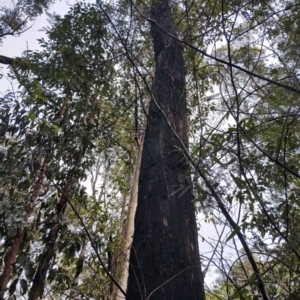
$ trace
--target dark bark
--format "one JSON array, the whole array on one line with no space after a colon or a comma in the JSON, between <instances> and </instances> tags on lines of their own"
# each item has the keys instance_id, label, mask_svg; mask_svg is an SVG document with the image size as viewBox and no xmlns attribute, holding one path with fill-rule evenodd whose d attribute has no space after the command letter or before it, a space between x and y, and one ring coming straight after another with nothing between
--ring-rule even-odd
<instances>
[{"instance_id":1,"label":"dark bark","mask_svg":"<svg viewBox=\"0 0 300 300\"><path fill-rule=\"evenodd\" d=\"M180 145L155 103L155 100L164 112L169 122L186 146L188 142L186 107L185 72L182 47L179 42L171 38L152 22L151 28L156 64L156 70L152 88L152 92L155 99L151 99L148 122L145 137L139 184L138 206L135 221L135 233L131 253L127 300L148 299L170 300L195 299L204 299L203 278L200 265L196 223L189 167L180 151ZM171 21L169 4L167 0L161 0L153 5L151 11L151 18L168 32L175 36L176 34Z\"/></svg>"},{"instance_id":2,"label":"dark bark","mask_svg":"<svg viewBox=\"0 0 300 300\"><path fill-rule=\"evenodd\" d=\"M14 62L14 59L12 58L1 55L0 56L0 63L3 64L10 65L12 66Z\"/></svg>"}]
</instances>

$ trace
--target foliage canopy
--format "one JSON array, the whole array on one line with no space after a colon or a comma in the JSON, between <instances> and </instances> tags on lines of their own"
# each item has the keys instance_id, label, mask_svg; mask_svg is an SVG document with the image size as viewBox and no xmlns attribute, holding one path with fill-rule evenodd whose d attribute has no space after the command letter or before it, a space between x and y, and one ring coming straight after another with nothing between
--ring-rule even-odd
<instances>
[{"instance_id":1,"label":"foliage canopy","mask_svg":"<svg viewBox=\"0 0 300 300\"><path fill-rule=\"evenodd\" d=\"M111 254L120 253L123 243L116 234L122 225L121 206L128 197L136 152L135 138L142 135L147 116L149 93L154 71L154 55L151 51L149 2L120 1L114 5L101 3L95 5L79 3L71 7L69 13L64 16L52 16L44 38L39 41L41 49L35 52L27 51L22 57L11 60L0 56L0 62L11 65L9 76L13 88L0 97L0 235L1 291L13 299L34 294L45 297L79 299L105 299L110 293L109 271L117 280L122 274L114 274L110 265ZM263 286L270 299L299 299L299 264L300 258L298 221L300 217L299 191L300 187L299 143L299 40L300 4L298 0L281 1L203 0L197 1L170 1L173 21L184 50L187 83L188 117L190 143L188 149L178 149L190 163L193 180L194 203L198 211L199 233L203 241L200 245L201 259L206 276L206 299L260 299ZM7 35L22 33L26 22L33 19L52 3L21 1L12 9L3 8L0 15L0 40ZM208 236L201 232L202 222L208 222L216 231ZM10 261L12 245L19 240L14 261ZM217 285L212 286L208 280L218 270ZM43 283L34 291L34 282L38 282L37 274L41 274ZM173 187L178 195L187 191Z\"/></svg>"}]
</instances>

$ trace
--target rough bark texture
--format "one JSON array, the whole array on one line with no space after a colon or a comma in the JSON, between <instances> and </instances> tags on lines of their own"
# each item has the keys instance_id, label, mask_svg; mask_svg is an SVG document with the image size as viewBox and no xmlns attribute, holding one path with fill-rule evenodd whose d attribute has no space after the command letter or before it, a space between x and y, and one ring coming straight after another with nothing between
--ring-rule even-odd
<instances>
[{"instance_id":1,"label":"rough bark texture","mask_svg":"<svg viewBox=\"0 0 300 300\"><path fill-rule=\"evenodd\" d=\"M150 105L149 116L146 130L139 182L138 206L135 221L135 230L130 259L130 269L127 296L126 300L149 299L153 300L190 299L204 299L203 278L200 265L195 214L189 168L180 151L180 144L168 126L164 118L152 99ZM188 142L187 127L185 81L185 70L182 47L178 42L168 36L155 24L151 24L151 33L153 41L156 64L156 70L152 90L153 96L164 112L169 122L186 145ZM172 35L176 35L171 21L169 4L167 0L160 0L153 5L151 11L151 18Z\"/></svg>"}]
</instances>

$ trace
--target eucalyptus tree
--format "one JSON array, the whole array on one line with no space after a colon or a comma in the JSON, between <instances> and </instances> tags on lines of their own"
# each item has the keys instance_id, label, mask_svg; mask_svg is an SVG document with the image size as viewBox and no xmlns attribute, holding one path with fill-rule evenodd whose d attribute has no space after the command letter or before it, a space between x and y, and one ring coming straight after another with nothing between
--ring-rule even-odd
<instances>
[{"instance_id":1,"label":"eucalyptus tree","mask_svg":"<svg viewBox=\"0 0 300 300\"><path fill-rule=\"evenodd\" d=\"M299 254L298 220L299 156L298 58L299 4L295 1L196 1L180 2L160 0L143 3L121 1L112 5L98 3L101 9L83 10L76 8L64 18L58 18L55 30L48 30L50 41L41 40L44 51L29 54L22 60L1 57L1 62L13 64L13 71L24 90L19 101L12 93L2 99L1 129L3 133L3 196L5 208L2 212L3 236L10 247L17 229L38 221L31 241L43 238L44 246L37 266L27 262L34 245L21 249L17 263L10 261L14 276L11 282L11 294L19 281L21 289L27 290L26 271L28 282L40 280L41 284L32 284L30 295L41 295L45 278L48 287L57 285L75 295L97 298L97 286L89 287L87 268L81 271L86 240L62 222L72 215L70 204L75 203L78 209L85 205L79 199L89 199L79 182L85 177L85 171L98 162L92 156L101 152L105 161L116 155L115 167L111 167L110 177L117 189L103 188L115 198L127 197L133 169L122 164L127 159L131 164L136 153L120 137L120 132L132 142L132 118L129 110L134 107L146 115L147 123L139 183L138 202L134 239L131 249L129 282L126 299L204 299L203 275L200 266L195 215L195 207L214 223L228 228L229 232L217 241L211 258L202 258L205 271L214 263L228 280L221 288L220 297L263 298L275 297L279 290L284 297L296 297ZM108 235L102 234L106 216L98 203L88 203L81 211L87 224L89 214L103 216L97 226L90 225L96 252L87 256L84 265L93 268L92 275L106 273L124 293L126 274L97 265L105 256L96 256L100 248L119 254L119 242L108 244ZM232 272L238 264L224 257L224 251L230 247L235 251L238 261L247 266L242 272ZM22 194L28 195L30 217L24 216ZM102 276L97 282L102 297L109 286ZM5 213L15 220L16 227L11 228L5 223ZM65 235L73 236L78 243L64 244ZM77 254L77 267L65 268ZM70 288L70 282L82 282L84 286ZM135 131L142 135L142 129L135 125ZM107 151L113 145L122 150ZM57 268L50 267L50 262L57 262ZM72 270L77 278L69 280ZM143 118L135 114L135 123ZM238 241L244 249L239 251ZM123 222L125 209L121 215Z\"/></svg>"},{"instance_id":2,"label":"eucalyptus tree","mask_svg":"<svg viewBox=\"0 0 300 300\"><path fill-rule=\"evenodd\" d=\"M130 266L127 299L147 298L160 299L181 299L185 298L194 299L204 299L203 281L200 264L195 215L192 199L191 183L188 164L178 149L182 147L178 137L186 147L188 142L186 97L185 86L185 70L183 56L183 50L179 42L169 36L165 31L172 35L176 35L171 18L169 1L159 1L151 5L151 35L154 46L155 72L150 97L151 97L142 158L139 185L138 203L135 221L135 230L130 259ZM169 285L167 280L173 280Z\"/></svg>"},{"instance_id":3,"label":"eucalyptus tree","mask_svg":"<svg viewBox=\"0 0 300 300\"><path fill-rule=\"evenodd\" d=\"M85 180L88 172L95 162L95 155L104 151L109 154L108 148L118 147L120 130L118 124L122 118L125 125L132 105L129 99L121 98L112 88L115 61L113 56L118 51L111 51L105 22L100 20L98 11L93 5L74 5L65 17L56 17L51 28L46 31L48 39L40 39L41 51L27 52L24 58L9 59L12 69L11 76L17 79L21 90L16 93L11 93L2 98L1 109L1 127L3 148L1 166L2 178L1 187L2 207L1 214L2 232L5 242L2 246L3 264L1 279L1 296L3 298L10 281L9 294L16 294L19 282L21 293L25 295L30 287L28 299L39 299L43 294L44 289L54 282L62 288L69 289L74 275L64 271L64 267L76 262L74 255L83 249L87 242L87 237L83 234L84 224L78 223L79 231L67 224L78 214L77 210L84 210L87 205L91 210L93 206L87 202L89 198L81 182ZM89 229L101 228L106 221L105 215L110 211L101 210L101 203L98 203L97 219L90 220ZM96 251L98 262L102 260L98 249L105 249L101 236L95 239L92 231L93 240L88 242ZM103 263L99 270L107 267ZM110 155L106 155L106 165ZM70 206L76 210L72 214ZM68 214L73 217L68 221ZM57 262L58 268L53 267Z\"/></svg>"},{"instance_id":4,"label":"eucalyptus tree","mask_svg":"<svg viewBox=\"0 0 300 300\"><path fill-rule=\"evenodd\" d=\"M264 299L270 299L264 281L267 277L260 268L251 251L250 243L257 247L264 238L266 233L265 229L269 226L278 233L274 236L279 250L280 243L276 236L289 239L274 220L279 221L270 210L275 201L272 190L278 176L286 182L286 174L298 178L297 167L290 168L285 153L276 143L275 152L270 152L262 133L266 129L275 131L271 134L266 130L269 141L277 134L279 141L287 140L287 135L283 135L284 123L276 127L266 127L269 121L277 123L278 119L268 108L268 98L274 89L294 99L299 92L296 86L273 67L272 56L277 55L276 62L284 66L284 56L277 53L281 46L278 36L282 33L282 25L291 30L295 24L291 22L298 6L297 2L281 2L278 6L268 1L224 1L181 3L162 1L155 1L138 7L131 3L131 10L136 11L151 28L156 68L152 88L148 90L151 101L139 185L139 200L135 225L136 229L131 254L131 270L127 298L173 297L172 292L177 290L177 276L184 276L185 271L172 271L180 262L174 258L180 253L180 246L173 255L172 249L174 237L172 233L161 242L159 237L172 230L172 226L182 226L175 212L170 207L171 200L165 205L164 199L173 199L177 186L179 198L187 196L188 192L178 183L172 184L165 180L164 187L169 187L169 194L165 196L162 180L173 165L172 159L183 162L175 151L166 158L162 159L164 143L168 143L168 139L176 138L171 143L176 149L180 149L198 174L195 179L199 197L199 206L229 226L231 231L225 242L239 240L243 247L253 269L254 279L248 283L259 292ZM196 102L190 98L188 103L199 104L197 115L201 122L197 123L194 109L191 116L192 124L190 128L199 139L198 144L194 143L190 155L187 149L187 139L182 136L183 125L178 129L183 119L185 109L181 107L180 112L168 105L175 105L177 92L171 88L181 88L177 81L180 76L173 76L171 72L199 80L194 84L195 90L189 90L191 96L196 94ZM200 73L185 68L177 51L176 44L186 47L186 66L200 66L208 71ZM209 83L214 82L215 96L203 97ZM127 54L131 63L139 69L139 61L128 50ZM126 50L127 45L115 26L117 36ZM172 211L178 222L169 223L167 219L172 217ZM291 159L297 155L297 145L290 153ZM253 240L244 235L249 231L255 236ZM205 104L215 97L221 101L214 101L213 105ZM270 195L273 199L271 204L266 201ZM179 290L174 297L182 298ZM181 270L186 270L186 265L183 261ZM294 256L298 257L297 249L293 249ZM190 62L193 55L200 58ZM176 24L177 33L174 29L171 20ZM295 72L287 72L296 79ZM233 208L238 205L238 212L234 213ZM164 267L173 264L167 272ZM204 25L196 22L203 19ZM168 99L167 105L162 99ZM172 175L176 174L176 170L172 170ZM186 287L182 282L182 291ZM176 111L176 118L171 117ZM288 63L285 68L292 67ZM141 71L140 76L145 79Z\"/></svg>"}]
</instances>

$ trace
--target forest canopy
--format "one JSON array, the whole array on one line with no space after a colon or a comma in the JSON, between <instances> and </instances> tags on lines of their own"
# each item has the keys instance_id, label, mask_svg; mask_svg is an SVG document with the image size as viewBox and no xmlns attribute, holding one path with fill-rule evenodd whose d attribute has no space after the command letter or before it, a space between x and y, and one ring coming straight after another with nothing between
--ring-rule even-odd
<instances>
[{"instance_id":1,"label":"forest canopy","mask_svg":"<svg viewBox=\"0 0 300 300\"><path fill-rule=\"evenodd\" d=\"M300 249L299 223L300 219L300 146L299 97L300 1L219 0L175 1L170 0L101 2L93 3L76 3L62 16L50 13L52 1L22 1L0 8L0 42L4 45L8 36L19 36L30 27L31 22L46 10L49 23L36 51L26 50L21 57L0 56L0 79L9 81L11 86L0 95L0 299L138 299L171 299L170 290L180 299L179 291L191 290L192 299L210 299L299 299ZM199 290L184 285L185 280L195 282ZM209 234L202 229L209 228Z\"/></svg>"}]
</instances>

